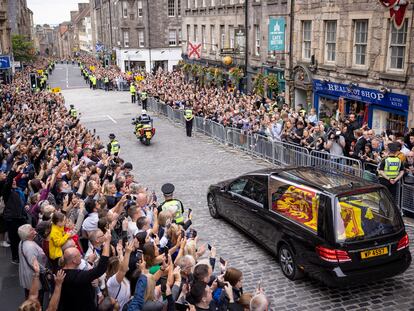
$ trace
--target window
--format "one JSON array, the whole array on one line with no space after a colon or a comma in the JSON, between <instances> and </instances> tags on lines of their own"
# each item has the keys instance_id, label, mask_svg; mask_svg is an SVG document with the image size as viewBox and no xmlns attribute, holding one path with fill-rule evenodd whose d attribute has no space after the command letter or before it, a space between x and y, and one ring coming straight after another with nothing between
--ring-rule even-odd
<instances>
[{"instance_id":1,"label":"window","mask_svg":"<svg viewBox=\"0 0 414 311\"><path fill-rule=\"evenodd\" d=\"M123 18L127 18L128 16L128 5L127 1L123 1L122 4L122 10Z\"/></svg>"},{"instance_id":2,"label":"window","mask_svg":"<svg viewBox=\"0 0 414 311\"><path fill-rule=\"evenodd\" d=\"M177 44L176 39L176 30L169 30L169 46L175 46Z\"/></svg>"},{"instance_id":3,"label":"window","mask_svg":"<svg viewBox=\"0 0 414 311\"><path fill-rule=\"evenodd\" d=\"M229 47L233 49L235 46L235 39L234 26L231 25L227 28L229 29L228 33L229 31Z\"/></svg>"},{"instance_id":4,"label":"window","mask_svg":"<svg viewBox=\"0 0 414 311\"><path fill-rule=\"evenodd\" d=\"M215 5L215 0L211 0L210 5L210 6L214 7L216 4Z\"/></svg>"},{"instance_id":5,"label":"window","mask_svg":"<svg viewBox=\"0 0 414 311\"><path fill-rule=\"evenodd\" d=\"M221 49L225 48L225 27L224 25L220 25L220 47Z\"/></svg>"},{"instance_id":6,"label":"window","mask_svg":"<svg viewBox=\"0 0 414 311\"><path fill-rule=\"evenodd\" d=\"M206 7L206 0L202 0L202 7Z\"/></svg>"},{"instance_id":7,"label":"window","mask_svg":"<svg viewBox=\"0 0 414 311\"><path fill-rule=\"evenodd\" d=\"M400 29L396 29L393 22L391 22L390 45L390 50L389 52L390 56L390 60L389 65L390 69L404 69L405 52L406 48L407 34L407 20L406 20Z\"/></svg>"},{"instance_id":8,"label":"window","mask_svg":"<svg viewBox=\"0 0 414 311\"><path fill-rule=\"evenodd\" d=\"M123 31L123 35L124 47L129 47L129 31Z\"/></svg>"},{"instance_id":9,"label":"window","mask_svg":"<svg viewBox=\"0 0 414 311\"><path fill-rule=\"evenodd\" d=\"M182 43L182 32L181 27L178 31L178 44L181 45Z\"/></svg>"},{"instance_id":10,"label":"window","mask_svg":"<svg viewBox=\"0 0 414 311\"><path fill-rule=\"evenodd\" d=\"M309 60L311 57L311 40L312 26L312 22L310 21L303 21L302 24L302 39L303 43L302 50L302 55L303 59Z\"/></svg>"},{"instance_id":11,"label":"window","mask_svg":"<svg viewBox=\"0 0 414 311\"><path fill-rule=\"evenodd\" d=\"M249 199L255 202L263 207L267 201L267 178L263 176L255 176L257 177L252 177L248 179L248 181L245 186L241 195L244 197Z\"/></svg>"},{"instance_id":12,"label":"window","mask_svg":"<svg viewBox=\"0 0 414 311\"><path fill-rule=\"evenodd\" d=\"M198 6L198 0L194 0L194 8L197 8Z\"/></svg>"},{"instance_id":13,"label":"window","mask_svg":"<svg viewBox=\"0 0 414 311\"><path fill-rule=\"evenodd\" d=\"M354 61L356 65L365 65L366 63L367 46L368 28L368 21L366 20L356 20L354 23L355 30L354 41Z\"/></svg>"},{"instance_id":14,"label":"window","mask_svg":"<svg viewBox=\"0 0 414 311\"><path fill-rule=\"evenodd\" d=\"M198 25L194 25L194 32L193 36L194 42L198 43L199 42L198 39Z\"/></svg>"},{"instance_id":15,"label":"window","mask_svg":"<svg viewBox=\"0 0 414 311\"><path fill-rule=\"evenodd\" d=\"M337 22L335 21L326 21L326 32L325 43L326 41L325 48L325 60L329 62L335 62L336 58L336 32Z\"/></svg>"},{"instance_id":16,"label":"window","mask_svg":"<svg viewBox=\"0 0 414 311\"><path fill-rule=\"evenodd\" d=\"M201 26L201 32L202 40L201 44L202 42L202 49L205 50L206 50L206 26L204 25Z\"/></svg>"},{"instance_id":17,"label":"window","mask_svg":"<svg viewBox=\"0 0 414 311\"><path fill-rule=\"evenodd\" d=\"M257 56L261 55L260 54L260 26L258 25L254 25L255 33L255 47L254 54Z\"/></svg>"},{"instance_id":18,"label":"window","mask_svg":"<svg viewBox=\"0 0 414 311\"><path fill-rule=\"evenodd\" d=\"M229 0L229 4L231 5L235 4L235 0Z\"/></svg>"},{"instance_id":19,"label":"window","mask_svg":"<svg viewBox=\"0 0 414 311\"><path fill-rule=\"evenodd\" d=\"M248 181L246 178L240 178L232 183L229 188L229 192L232 192L236 194L242 195L244 189Z\"/></svg>"},{"instance_id":20,"label":"window","mask_svg":"<svg viewBox=\"0 0 414 311\"><path fill-rule=\"evenodd\" d=\"M270 192L272 197L271 204L271 210L276 213L280 214L300 225L317 232L318 222L319 198L319 194L307 188L303 188L283 183L271 177L270 184Z\"/></svg>"},{"instance_id":21,"label":"window","mask_svg":"<svg viewBox=\"0 0 414 311\"><path fill-rule=\"evenodd\" d=\"M210 26L210 31L211 47L212 51L216 51L216 41L215 26L213 25Z\"/></svg>"},{"instance_id":22,"label":"window","mask_svg":"<svg viewBox=\"0 0 414 311\"><path fill-rule=\"evenodd\" d=\"M137 2L138 10L138 17L143 17L143 7L142 0L140 0Z\"/></svg>"},{"instance_id":23,"label":"window","mask_svg":"<svg viewBox=\"0 0 414 311\"><path fill-rule=\"evenodd\" d=\"M175 15L175 0L168 0L168 16L170 17L174 17Z\"/></svg>"},{"instance_id":24,"label":"window","mask_svg":"<svg viewBox=\"0 0 414 311\"><path fill-rule=\"evenodd\" d=\"M187 45L189 44L190 40L190 27L191 27L188 23L186 26L186 37Z\"/></svg>"},{"instance_id":25,"label":"window","mask_svg":"<svg viewBox=\"0 0 414 311\"><path fill-rule=\"evenodd\" d=\"M191 8L191 4L192 0L187 0L187 8L190 9Z\"/></svg>"},{"instance_id":26,"label":"window","mask_svg":"<svg viewBox=\"0 0 414 311\"><path fill-rule=\"evenodd\" d=\"M389 196L381 189L366 193L359 193L351 194L337 198L334 211L335 215L335 223L336 238L338 242L344 242L361 241L384 236L394 234L402 229L402 224L399 220L397 209L394 208Z\"/></svg>"},{"instance_id":27,"label":"window","mask_svg":"<svg viewBox=\"0 0 414 311\"><path fill-rule=\"evenodd\" d=\"M138 33L138 43L139 47L143 47L145 46L144 37L144 32L143 30L139 30Z\"/></svg>"},{"instance_id":28,"label":"window","mask_svg":"<svg viewBox=\"0 0 414 311\"><path fill-rule=\"evenodd\" d=\"M177 5L177 14L180 18L181 14L181 0L178 0Z\"/></svg>"}]
</instances>

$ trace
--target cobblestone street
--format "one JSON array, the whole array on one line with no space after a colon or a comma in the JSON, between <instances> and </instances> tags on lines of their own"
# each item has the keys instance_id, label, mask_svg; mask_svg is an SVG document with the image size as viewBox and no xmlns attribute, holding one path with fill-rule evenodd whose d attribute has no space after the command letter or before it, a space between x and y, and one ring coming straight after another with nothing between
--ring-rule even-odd
<instances>
[{"instance_id":1,"label":"cobblestone street","mask_svg":"<svg viewBox=\"0 0 414 311\"><path fill-rule=\"evenodd\" d=\"M81 120L91 129L95 129L105 143L109 133L115 133L121 144L121 157L133 163L136 180L146 185L151 189L155 189L159 198L161 185L166 182L173 182L176 187L176 197L182 200L186 208L191 207L194 211L194 226L198 231L202 241L217 246L218 255L229 261L231 266L241 269L243 273L245 292L252 292L258 281L262 279L262 286L271 301L271 310L407 310L414 309L414 270L413 266L403 275L375 283L340 290L328 288L308 278L294 282L290 281L283 276L275 259L249 238L225 221L212 219L209 215L206 202L206 192L209 184L234 177L240 174L265 167L269 164L232 150L218 144L199 134L192 138L186 138L184 129L176 126L165 119L154 116L154 125L157 131L151 146L147 147L139 143L134 136L131 120L140 110L130 103L129 93L94 91L88 89L64 90L67 105L72 103L82 113ZM409 237L414 241L414 229L408 226Z\"/></svg>"}]
</instances>

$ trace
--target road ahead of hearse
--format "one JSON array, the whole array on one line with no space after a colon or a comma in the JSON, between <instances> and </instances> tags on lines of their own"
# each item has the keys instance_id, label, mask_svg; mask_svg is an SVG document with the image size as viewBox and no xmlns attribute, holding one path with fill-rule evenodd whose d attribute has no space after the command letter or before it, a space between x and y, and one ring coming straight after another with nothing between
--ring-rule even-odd
<instances>
[{"instance_id":1,"label":"road ahead of hearse","mask_svg":"<svg viewBox=\"0 0 414 311\"><path fill-rule=\"evenodd\" d=\"M218 255L230 261L230 265L243 270L245 292L253 291L258 281L262 279L262 286L271 302L270 310L409 310L414 307L414 267L410 268L404 275L363 286L340 290L331 289L307 278L292 283L283 276L275 259L249 238L224 221L212 219L209 215L206 203L206 191L210 184L250 171L266 167L268 164L223 147L198 134L192 138L186 138L184 129L173 125L167 120L154 116L154 125L157 131L150 147L144 146L137 141L132 132L131 118L135 116L139 110L137 106L130 104L129 92L105 92L101 90L93 91L86 88L78 68L71 65L58 65L51 78L52 86L62 87L68 105L73 104L81 113L81 120L91 129L95 129L102 139L107 143L109 133L114 133L120 141L122 157L134 165L135 179L156 191L159 198L161 185L166 182L172 182L176 187L176 196L183 201L185 207L194 209L194 225L203 241L211 244L217 247ZM13 283L16 279L17 268L10 269L9 261L4 260L0 262L0 272L14 270ZM3 289L13 282L7 276L2 279ZM411 240L414 240L414 231L412 227L407 227ZM0 300L3 308L7 296L1 295ZM13 284L14 289L21 291L17 284ZM4 310L16 310L15 306ZM3 260L5 256L0 255Z\"/></svg>"}]
</instances>

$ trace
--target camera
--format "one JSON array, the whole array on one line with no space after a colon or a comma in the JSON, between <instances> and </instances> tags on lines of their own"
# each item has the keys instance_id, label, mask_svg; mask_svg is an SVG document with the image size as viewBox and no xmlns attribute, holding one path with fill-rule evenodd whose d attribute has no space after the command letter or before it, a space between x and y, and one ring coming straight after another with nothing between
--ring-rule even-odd
<instances>
[{"instance_id":1,"label":"camera","mask_svg":"<svg viewBox=\"0 0 414 311\"><path fill-rule=\"evenodd\" d=\"M341 131L336 129L332 129L328 132L327 137L328 135L328 139L332 140L336 140L340 137L341 133Z\"/></svg>"}]
</instances>

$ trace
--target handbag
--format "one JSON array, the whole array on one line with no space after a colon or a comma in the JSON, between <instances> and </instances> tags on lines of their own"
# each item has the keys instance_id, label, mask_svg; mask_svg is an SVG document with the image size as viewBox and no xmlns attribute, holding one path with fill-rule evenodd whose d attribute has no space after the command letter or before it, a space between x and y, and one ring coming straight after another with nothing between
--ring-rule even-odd
<instances>
[{"instance_id":1,"label":"handbag","mask_svg":"<svg viewBox=\"0 0 414 311\"><path fill-rule=\"evenodd\" d=\"M54 283L54 276L52 272L52 271L45 267L40 266L41 270L39 274L39 280L42 286L42 289L46 292L51 292L53 291ZM21 251L21 253L26 263L33 272L35 272L34 268L33 267L29 262L23 251L23 240L20 245Z\"/></svg>"}]
</instances>

